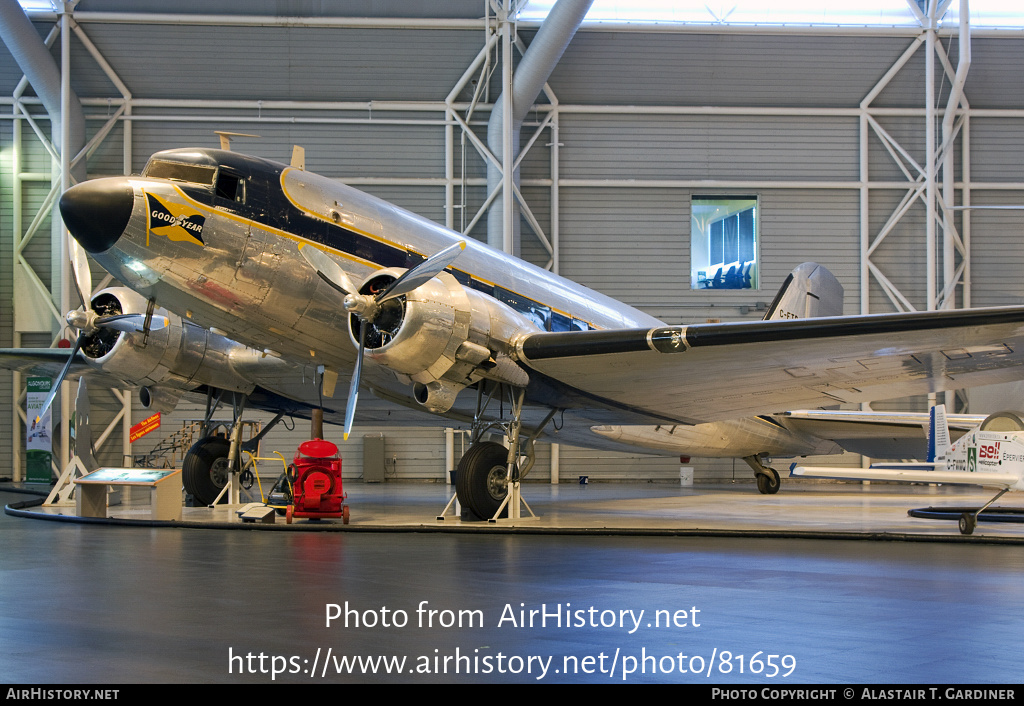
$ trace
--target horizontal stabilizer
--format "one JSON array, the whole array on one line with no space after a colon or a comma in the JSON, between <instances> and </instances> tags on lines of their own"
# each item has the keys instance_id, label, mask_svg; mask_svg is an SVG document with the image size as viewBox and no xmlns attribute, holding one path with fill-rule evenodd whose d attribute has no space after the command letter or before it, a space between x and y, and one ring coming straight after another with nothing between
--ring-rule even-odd
<instances>
[{"instance_id":1,"label":"horizontal stabilizer","mask_svg":"<svg viewBox=\"0 0 1024 706\"><path fill-rule=\"evenodd\" d=\"M889 464L884 468L852 468L795 466L791 468L791 476L831 479L952 484L973 485L1001 488L1007 488L1017 483L1017 476L1003 473L926 470L928 464L915 463L902 466L898 464Z\"/></svg>"}]
</instances>

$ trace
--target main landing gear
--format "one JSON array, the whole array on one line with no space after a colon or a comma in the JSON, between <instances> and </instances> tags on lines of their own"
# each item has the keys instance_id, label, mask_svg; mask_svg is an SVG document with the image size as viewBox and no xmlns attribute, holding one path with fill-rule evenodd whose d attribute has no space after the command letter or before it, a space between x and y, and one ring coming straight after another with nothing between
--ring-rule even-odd
<instances>
[{"instance_id":1,"label":"main landing gear","mask_svg":"<svg viewBox=\"0 0 1024 706\"><path fill-rule=\"evenodd\" d=\"M779 473L773 468L763 464L760 457L756 455L752 455L742 459L754 470L758 490L762 494L775 494L780 490L781 481Z\"/></svg>"},{"instance_id":2,"label":"main landing gear","mask_svg":"<svg viewBox=\"0 0 1024 706\"><path fill-rule=\"evenodd\" d=\"M456 495L464 511L464 519L496 521L500 516L515 520L521 517L520 505L525 506L531 517L535 515L520 495L520 483L535 463L535 440L556 412L553 408L524 443L520 438L525 389L515 389L503 384L491 386L486 396L482 385L478 388L477 411L474 420L471 445L458 465L456 476ZM486 409L497 397L503 409L506 400L510 403L510 421L487 421L483 419ZM482 441L484 434L497 430L504 435L507 446L493 441ZM525 460L520 455L521 447L525 449Z\"/></svg>"},{"instance_id":3,"label":"main landing gear","mask_svg":"<svg viewBox=\"0 0 1024 706\"><path fill-rule=\"evenodd\" d=\"M245 407L246 396L232 393L233 420L230 425L214 423L212 417L221 402L222 390L214 398L214 390L208 392L206 416L202 428L201 437L187 452L182 465L182 482L186 493L192 496L194 504L198 506L211 506L223 501L224 496L231 493L226 502L239 503L238 479L241 469L239 462L241 451L255 451L261 439L284 417L283 413L279 414L256 435L245 441L240 438L243 426L241 417ZM218 427L227 427L227 436L214 434Z\"/></svg>"},{"instance_id":4,"label":"main landing gear","mask_svg":"<svg viewBox=\"0 0 1024 706\"><path fill-rule=\"evenodd\" d=\"M192 496L196 505L212 505L221 494L228 483L230 472L229 454L230 450L230 442L226 438L219 436L205 436L195 443L186 454L182 467L182 480L185 491Z\"/></svg>"},{"instance_id":5,"label":"main landing gear","mask_svg":"<svg viewBox=\"0 0 1024 706\"><path fill-rule=\"evenodd\" d=\"M963 512L959 519L959 530L962 535L971 535L975 531L980 514L989 507L1004 494L1009 491L1009 487L998 492L991 500L975 512Z\"/></svg>"},{"instance_id":6,"label":"main landing gear","mask_svg":"<svg viewBox=\"0 0 1024 706\"><path fill-rule=\"evenodd\" d=\"M508 493L509 477L508 460L510 450L500 443L477 441L471 445L458 464L456 476L456 491L460 504L474 514L477 519L485 519L494 517L505 502ZM512 473L518 473L518 467Z\"/></svg>"}]
</instances>

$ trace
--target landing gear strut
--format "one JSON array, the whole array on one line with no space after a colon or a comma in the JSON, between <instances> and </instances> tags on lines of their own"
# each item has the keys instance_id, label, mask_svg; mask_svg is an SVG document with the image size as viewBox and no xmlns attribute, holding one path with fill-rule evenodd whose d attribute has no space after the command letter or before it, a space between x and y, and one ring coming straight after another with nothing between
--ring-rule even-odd
<instances>
[{"instance_id":1,"label":"landing gear strut","mask_svg":"<svg viewBox=\"0 0 1024 706\"><path fill-rule=\"evenodd\" d=\"M524 443L520 440L521 421L525 389L514 390L505 385L499 384L491 389L485 401L482 385L478 390L477 412L474 419L472 444L459 463L456 480L456 495L463 508L471 513L471 519L495 521L500 517L520 518L520 505L525 506L530 515L535 516L519 493L521 479L525 477L535 462L534 442L557 411L553 408ZM508 390L511 404L510 420L489 422L483 419L484 412L496 395L501 395ZM495 427L504 434L508 447L492 441L482 441L481 436ZM521 465L520 448L525 446L526 460Z\"/></svg>"},{"instance_id":2,"label":"landing gear strut","mask_svg":"<svg viewBox=\"0 0 1024 706\"><path fill-rule=\"evenodd\" d=\"M780 475L775 469L763 464L760 457L756 455L752 455L742 459L754 470L758 490L762 494L775 494L779 491L781 483Z\"/></svg>"},{"instance_id":3,"label":"landing gear strut","mask_svg":"<svg viewBox=\"0 0 1024 706\"><path fill-rule=\"evenodd\" d=\"M966 512L962 513L959 519L959 530L962 535L971 535L975 531L980 514L990 506L1010 489L1008 488L1002 490L987 503L975 512Z\"/></svg>"},{"instance_id":4,"label":"landing gear strut","mask_svg":"<svg viewBox=\"0 0 1024 706\"><path fill-rule=\"evenodd\" d=\"M222 392L215 397L212 389L208 394L206 415L202 429L202 437L188 450L182 465L182 481L185 492L191 496L197 505L212 505L222 501L222 497L231 489L228 502L238 503L237 476L240 470L239 458L241 451L254 451L263 437L284 417L284 413L279 414L254 437L244 442L240 439L242 426L241 417L245 407L246 395L233 396L233 420L228 438L210 435L217 424L211 422L214 413L220 404Z\"/></svg>"}]
</instances>

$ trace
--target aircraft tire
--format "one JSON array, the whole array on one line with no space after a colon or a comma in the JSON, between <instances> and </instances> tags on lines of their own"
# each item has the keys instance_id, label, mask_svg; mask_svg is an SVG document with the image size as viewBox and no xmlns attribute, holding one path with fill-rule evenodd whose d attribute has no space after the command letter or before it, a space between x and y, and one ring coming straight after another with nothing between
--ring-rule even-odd
<instances>
[{"instance_id":1,"label":"aircraft tire","mask_svg":"<svg viewBox=\"0 0 1024 706\"><path fill-rule=\"evenodd\" d=\"M190 448L182 464L182 480L185 491L193 496L196 502L201 505L209 505L214 501L227 481L226 472L230 444L227 439L212 436L201 439Z\"/></svg>"},{"instance_id":2,"label":"aircraft tire","mask_svg":"<svg viewBox=\"0 0 1024 706\"><path fill-rule=\"evenodd\" d=\"M462 458L458 466L456 478L456 490L460 504L471 511L482 520L487 520L494 516L507 494L507 487L505 483L508 455L508 449L501 444L493 442L480 442L472 445Z\"/></svg>"},{"instance_id":3,"label":"aircraft tire","mask_svg":"<svg viewBox=\"0 0 1024 706\"><path fill-rule=\"evenodd\" d=\"M970 513L965 512L961 514L959 521L959 530L962 535L969 535L973 534L976 524L976 518Z\"/></svg>"},{"instance_id":4,"label":"aircraft tire","mask_svg":"<svg viewBox=\"0 0 1024 706\"><path fill-rule=\"evenodd\" d=\"M773 469L769 468L770 476L765 474L757 473L756 478L757 486L760 493L765 494L777 494L781 485L781 480L778 472Z\"/></svg>"}]
</instances>

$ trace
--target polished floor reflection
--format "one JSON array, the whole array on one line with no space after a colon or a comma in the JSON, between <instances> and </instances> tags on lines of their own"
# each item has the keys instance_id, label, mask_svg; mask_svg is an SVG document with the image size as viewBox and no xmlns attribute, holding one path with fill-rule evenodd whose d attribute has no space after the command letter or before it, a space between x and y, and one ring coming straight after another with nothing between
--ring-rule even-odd
<instances>
[{"instance_id":1,"label":"polished floor reflection","mask_svg":"<svg viewBox=\"0 0 1024 706\"><path fill-rule=\"evenodd\" d=\"M90 525L43 521L0 516L0 601L0 674L18 683L258 682L645 682L786 684L791 683L962 683L1020 681L1016 651L1024 626L1024 554L1019 547L964 543L849 540L394 532L262 532ZM25 498L0 492L0 502L13 503Z\"/></svg>"}]
</instances>

